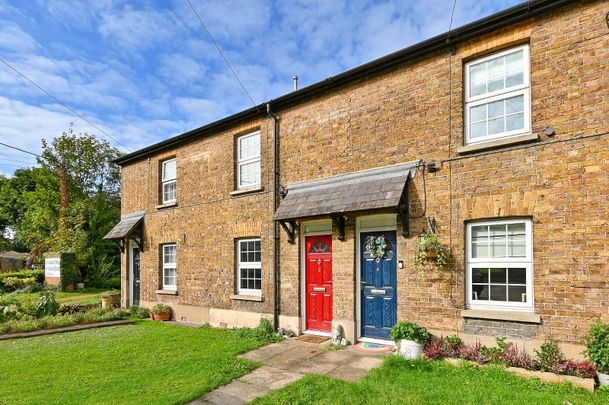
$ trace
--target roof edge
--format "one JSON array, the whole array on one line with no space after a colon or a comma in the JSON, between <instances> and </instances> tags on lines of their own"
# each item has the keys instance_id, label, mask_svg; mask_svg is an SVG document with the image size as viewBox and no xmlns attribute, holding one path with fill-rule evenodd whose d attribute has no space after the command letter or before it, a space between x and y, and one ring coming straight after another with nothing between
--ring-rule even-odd
<instances>
[{"instance_id":1,"label":"roof edge","mask_svg":"<svg viewBox=\"0 0 609 405\"><path fill-rule=\"evenodd\" d=\"M558 9L569 4L577 2L575 0L534 0L529 2L525 2L444 33L371 61L284 95L192 130L125 155L113 161L117 164L122 166L150 156L161 151L172 148L200 137L226 128L246 120L264 116L266 112L266 103L276 108L284 108L328 90L351 82L371 74L386 70L396 65L410 61L418 60L427 55L434 52L451 48L456 44L507 26L514 24L543 13Z\"/></svg>"}]
</instances>

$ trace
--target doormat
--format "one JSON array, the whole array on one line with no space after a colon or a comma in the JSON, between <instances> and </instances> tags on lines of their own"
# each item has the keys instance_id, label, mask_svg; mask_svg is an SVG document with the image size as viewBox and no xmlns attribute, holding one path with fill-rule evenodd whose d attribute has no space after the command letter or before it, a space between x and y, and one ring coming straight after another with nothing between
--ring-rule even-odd
<instances>
[{"instance_id":1,"label":"doormat","mask_svg":"<svg viewBox=\"0 0 609 405\"><path fill-rule=\"evenodd\" d=\"M354 347L357 351L369 353L385 353L392 352L395 348L391 345L380 344L365 342L358 342Z\"/></svg>"},{"instance_id":2,"label":"doormat","mask_svg":"<svg viewBox=\"0 0 609 405\"><path fill-rule=\"evenodd\" d=\"M321 336L304 334L300 336L295 339L297 340L309 343L322 343L328 340L330 338L323 336Z\"/></svg>"}]
</instances>

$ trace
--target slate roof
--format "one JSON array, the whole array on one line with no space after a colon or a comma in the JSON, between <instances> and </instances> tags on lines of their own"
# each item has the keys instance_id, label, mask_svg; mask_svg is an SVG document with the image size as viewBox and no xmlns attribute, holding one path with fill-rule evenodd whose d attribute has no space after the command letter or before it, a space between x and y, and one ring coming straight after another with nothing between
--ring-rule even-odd
<instances>
[{"instance_id":1,"label":"slate roof","mask_svg":"<svg viewBox=\"0 0 609 405\"><path fill-rule=\"evenodd\" d=\"M287 187L288 193L281 203L274 216L275 220L284 220L338 213L342 213L390 207L397 207L408 178L414 177L418 161L405 163L313 180L293 184Z\"/></svg>"},{"instance_id":2,"label":"slate roof","mask_svg":"<svg viewBox=\"0 0 609 405\"><path fill-rule=\"evenodd\" d=\"M136 213L130 214L122 217L119 223L113 227L113 229L104 236L104 239L122 239L129 235L143 219L145 214L144 212L138 212Z\"/></svg>"}]
</instances>

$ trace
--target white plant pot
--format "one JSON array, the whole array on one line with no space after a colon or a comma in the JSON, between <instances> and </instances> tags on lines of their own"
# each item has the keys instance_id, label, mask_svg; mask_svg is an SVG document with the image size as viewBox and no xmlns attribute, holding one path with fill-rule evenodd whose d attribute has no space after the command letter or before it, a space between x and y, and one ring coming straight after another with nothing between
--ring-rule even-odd
<instances>
[{"instance_id":1,"label":"white plant pot","mask_svg":"<svg viewBox=\"0 0 609 405\"><path fill-rule=\"evenodd\" d=\"M609 386L609 374L605 374L603 373L597 372L597 376L599 383L600 386Z\"/></svg>"},{"instance_id":2,"label":"white plant pot","mask_svg":"<svg viewBox=\"0 0 609 405\"><path fill-rule=\"evenodd\" d=\"M408 360L412 360L420 358L423 352L424 345L411 340L403 339L399 341L398 354Z\"/></svg>"}]
</instances>

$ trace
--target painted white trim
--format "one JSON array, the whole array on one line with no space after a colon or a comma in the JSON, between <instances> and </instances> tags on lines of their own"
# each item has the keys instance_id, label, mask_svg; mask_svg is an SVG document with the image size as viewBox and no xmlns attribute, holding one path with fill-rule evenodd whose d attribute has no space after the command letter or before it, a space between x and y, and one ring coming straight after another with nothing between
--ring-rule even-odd
<instances>
[{"instance_id":1,"label":"painted white trim","mask_svg":"<svg viewBox=\"0 0 609 405\"><path fill-rule=\"evenodd\" d=\"M237 295L241 295L262 296L262 262L241 262L241 243L246 242L259 242L261 251L260 252L262 258L262 243L261 238L248 238L246 239L237 239L237 255L236 260L237 264L236 268L237 274L236 273L237 287ZM242 268L260 270L261 274L261 289L253 289L241 288L241 272Z\"/></svg>"},{"instance_id":2,"label":"painted white trim","mask_svg":"<svg viewBox=\"0 0 609 405\"><path fill-rule=\"evenodd\" d=\"M332 337L332 333L316 331L314 330L304 330L302 333L302 334L327 337Z\"/></svg>"},{"instance_id":3,"label":"painted white trim","mask_svg":"<svg viewBox=\"0 0 609 405\"><path fill-rule=\"evenodd\" d=\"M356 261L356 289L356 332L355 336L357 341L367 341L374 343L383 342L382 340L369 338L362 338L361 333L361 267L360 256L361 232L388 231L395 231L397 240L397 213L381 214L358 217L356 219L356 243L355 247ZM396 301L398 298L398 292L396 288Z\"/></svg>"},{"instance_id":4,"label":"painted white trim","mask_svg":"<svg viewBox=\"0 0 609 405\"><path fill-rule=\"evenodd\" d=\"M237 138L237 152L236 150L237 158L237 189L241 190L260 186L261 182L262 171L261 162L261 131L259 130L248 134L242 135ZM259 177L257 182L255 183L242 184L240 175L241 171L241 166L248 164L255 163L257 162L260 164L260 172ZM246 139L254 136L258 136L259 140L259 144L258 155L253 157L245 158L241 158L241 142Z\"/></svg>"},{"instance_id":5,"label":"painted white trim","mask_svg":"<svg viewBox=\"0 0 609 405\"><path fill-rule=\"evenodd\" d=\"M396 347L396 345L394 341L388 340L379 339L363 337L360 337L356 340L359 342L371 343L388 345L391 346Z\"/></svg>"},{"instance_id":6,"label":"painted white trim","mask_svg":"<svg viewBox=\"0 0 609 405\"><path fill-rule=\"evenodd\" d=\"M170 290L172 291L177 289L177 279L178 275L177 274L178 266L177 262L178 258L177 243L169 243L161 245L162 255L161 259L162 265L162 290ZM165 263L165 248L169 247L175 247L175 263ZM175 284L171 285L165 283L165 269L173 269L175 272Z\"/></svg>"},{"instance_id":7,"label":"painted white trim","mask_svg":"<svg viewBox=\"0 0 609 405\"><path fill-rule=\"evenodd\" d=\"M332 223L331 219L322 219L320 220L314 220L301 223L299 227L300 229L300 272L301 312L301 327L302 333L309 332L314 332L307 330L306 294L306 251L305 249L307 236L312 236L329 235L333 243L332 230ZM307 233L307 224L311 226L311 231ZM332 248L332 255L333 255L333 246ZM332 261L335 260L333 256Z\"/></svg>"},{"instance_id":8,"label":"painted white trim","mask_svg":"<svg viewBox=\"0 0 609 405\"><path fill-rule=\"evenodd\" d=\"M133 241L129 240L127 253L128 275L128 279L126 284L126 288L128 288L129 300L129 306L133 306L133 285L134 281L133 270L133 250L135 245Z\"/></svg>"},{"instance_id":9,"label":"painted white trim","mask_svg":"<svg viewBox=\"0 0 609 405\"><path fill-rule=\"evenodd\" d=\"M513 136L530 133L531 129L531 82L530 73L531 69L529 44L514 47L479 58L466 63L464 67L464 125L465 129L464 138L464 144L469 145L496 139L508 138ZM477 138L473 139L470 138L470 109L476 106L489 103L494 101L507 99L519 95L524 95L524 128ZM469 79L471 66L523 50L523 84L472 97L470 97L470 86Z\"/></svg>"},{"instance_id":10,"label":"painted white trim","mask_svg":"<svg viewBox=\"0 0 609 405\"><path fill-rule=\"evenodd\" d=\"M535 305L534 295L533 236L533 231L532 220L528 218L506 219L499 218L495 220L473 221L466 223L465 271L466 308L470 309L474 309L500 311L512 311L533 312ZM522 267L526 268L526 292L527 300L525 303L513 302L509 302L482 301L478 302L472 299L471 268L478 264L483 266L488 265L494 267ZM525 232L526 254L525 258L482 258L478 259L471 258L471 230L472 226L484 226L502 224L513 224L516 223L525 223Z\"/></svg>"}]
</instances>

